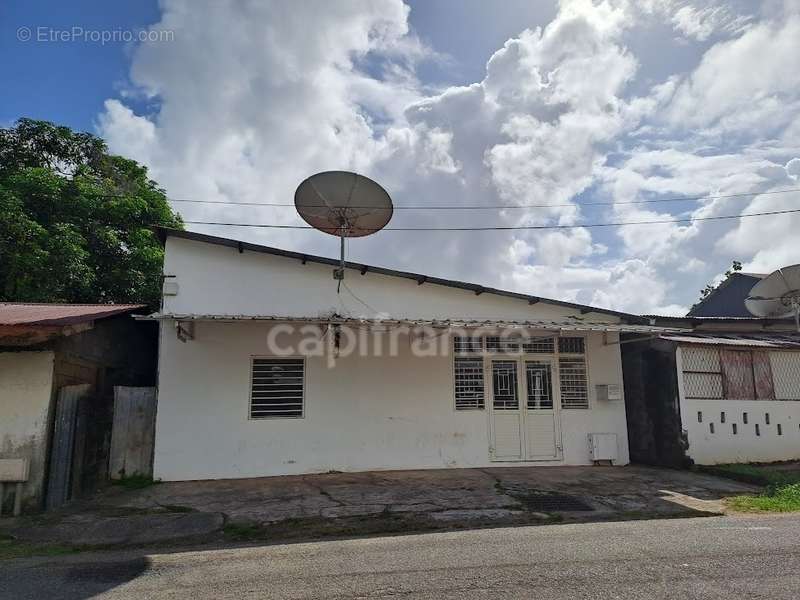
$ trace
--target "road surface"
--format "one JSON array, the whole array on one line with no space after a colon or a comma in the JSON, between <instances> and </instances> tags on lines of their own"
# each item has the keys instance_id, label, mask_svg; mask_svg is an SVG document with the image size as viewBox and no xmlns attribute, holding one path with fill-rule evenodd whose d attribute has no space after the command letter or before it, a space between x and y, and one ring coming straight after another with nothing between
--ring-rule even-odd
<instances>
[{"instance_id":1,"label":"road surface","mask_svg":"<svg viewBox=\"0 0 800 600\"><path fill-rule=\"evenodd\" d=\"M552 598L767 598L771 600L800 598L800 516L730 517L509 528L310 543L173 552L112 552L0 562L0 597L17 599L144 598L215 598L515 598L519 597Z\"/></svg>"}]
</instances>

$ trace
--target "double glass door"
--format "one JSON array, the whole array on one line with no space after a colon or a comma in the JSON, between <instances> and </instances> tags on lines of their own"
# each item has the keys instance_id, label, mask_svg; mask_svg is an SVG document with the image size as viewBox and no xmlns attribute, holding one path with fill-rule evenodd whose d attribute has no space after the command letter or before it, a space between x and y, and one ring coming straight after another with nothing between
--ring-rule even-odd
<instances>
[{"instance_id":1,"label":"double glass door","mask_svg":"<svg viewBox=\"0 0 800 600\"><path fill-rule=\"evenodd\" d=\"M555 460L561 457L560 429L558 415L558 401L555 392L554 378L558 376L554 371L554 363L551 359L497 358L489 360L490 376L490 436L492 445L490 454L492 459L498 461L531 460Z\"/></svg>"}]
</instances>

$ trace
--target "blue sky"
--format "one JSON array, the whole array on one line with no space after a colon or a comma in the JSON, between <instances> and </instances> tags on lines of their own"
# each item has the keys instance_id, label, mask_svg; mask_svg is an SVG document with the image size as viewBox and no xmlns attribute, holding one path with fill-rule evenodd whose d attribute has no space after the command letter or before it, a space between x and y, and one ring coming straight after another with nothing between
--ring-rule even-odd
<instances>
[{"instance_id":1,"label":"blue sky","mask_svg":"<svg viewBox=\"0 0 800 600\"><path fill-rule=\"evenodd\" d=\"M292 210L181 203L182 198L227 202L290 202L296 184L314 171L335 168L360 170L384 183L397 204L479 204L488 210L398 212L393 225L575 225L559 231L462 234L386 232L350 245L354 259L625 310L677 314L686 310L705 283L718 277L735 258L757 272L800 261L793 238L799 224L793 217L601 229L579 227L588 223L713 216L784 209L798 204L800 195L759 193L800 187L800 76L792 66L800 49L800 7L790 0L754 3L743 0L588 0L483 2L478 0L354 0L350 2L223 2L176 0L101 3L81 0L71 3L10 1L0 6L0 50L4 58L5 93L0 98L0 123L7 125L22 116L46 119L103 135L112 150L145 163L187 221L296 223ZM189 224L192 229L323 254L335 254L335 243L320 234ZM74 26L87 31L166 32L170 37L156 42L41 41L52 30L70 32ZM748 197L664 204L629 204L644 199L745 193ZM492 205L548 204L547 208L498 211ZM29 28L33 40L19 41L20 28ZM588 207L587 201L616 204Z\"/></svg>"},{"instance_id":2,"label":"blue sky","mask_svg":"<svg viewBox=\"0 0 800 600\"><path fill-rule=\"evenodd\" d=\"M146 0L131 2L106 2L87 0L60 2L36 0L14 0L0 4L0 53L4 58L4 81L7 92L0 97L0 121L7 124L22 116L45 119L91 131L96 118L102 109L104 100L117 94L120 83L127 80L132 48L124 43L110 43L106 45L88 42L20 42L17 38L17 29L27 26L35 36L38 28L68 30L79 26L86 30L141 29L159 20L158 2Z\"/></svg>"}]
</instances>

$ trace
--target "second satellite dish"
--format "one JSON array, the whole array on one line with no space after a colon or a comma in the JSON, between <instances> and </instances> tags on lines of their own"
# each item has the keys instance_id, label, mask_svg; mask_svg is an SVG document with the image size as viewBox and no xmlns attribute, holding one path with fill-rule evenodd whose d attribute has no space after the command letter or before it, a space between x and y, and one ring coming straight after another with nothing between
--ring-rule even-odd
<instances>
[{"instance_id":1,"label":"second satellite dish","mask_svg":"<svg viewBox=\"0 0 800 600\"><path fill-rule=\"evenodd\" d=\"M754 286L745 300L746 307L754 316L766 318L788 318L793 316L800 331L800 264L782 268L775 271Z\"/></svg>"},{"instance_id":2,"label":"second satellite dish","mask_svg":"<svg viewBox=\"0 0 800 600\"><path fill-rule=\"evenodd\" d=\"M393 214L393 206L389 194L376 182L364 176L352 172L340 171L329 171L316 174L303 181L298 187L295 193L295 206L301 217L311 226L326 233L340 237L340 268L334 272L334 277L341 281L344 277L345 255L345 238L366 236L381 230L390 220Z\"/></svg>"}]
</instances>

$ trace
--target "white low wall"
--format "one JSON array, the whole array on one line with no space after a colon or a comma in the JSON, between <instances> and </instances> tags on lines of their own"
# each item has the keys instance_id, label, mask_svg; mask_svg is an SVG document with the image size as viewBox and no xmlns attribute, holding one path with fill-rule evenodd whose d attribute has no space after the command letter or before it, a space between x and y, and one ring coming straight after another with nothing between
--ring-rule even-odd
<instances>
[{"instance_id":1,"label":"white low wall","mask_svg":"<svg viewBox=\"0 0 800 600\"><path fill-rule=\"evenodd\" d=\"M24 501L34 501L41 497L46 462L48 422L53 380L54 352L0 352L0 458L24 458L30 460L30 477L23 489Z\"/></svg>"},{"instance_id":2,"label":"white low wall","mask_svg":"<svg viewBox=\"0 0 800 600\"><path fill-rule=\"evenodd\" d=\"M767 462L800 459L800 401L732 400L715 400L685 400L684 428L688 431L689 450L688 455L698 464L715 464L737 462ZM748 424L744 424L744 413L747 413ZM698 422L698 412L702 413L702 422ZM723 411L725 415L725 422L721 423ZM732 432L735 423L737 432ZM780 424L781 436L777 433ZM760 434L756 435L756 424ZM714 433L710 432L713 423Z\"/></svg>"},{"instance_id":3,"label":"white low wall","mask_svg":"<svg viewBox=\"0 0 800 600\"><path fill-rule=\"evenodd\" d=\"M250 357L266 353L267 323L196 323L195 339L182 344L176 337L173 322L162 324L154 476L164 480L216 479L319 472L417 468L482 467L501 464L489 462L488 410L456 411L454 407L451 356L415 357L407 349L394 358L354 356L337 360L336 368L328 368L325 358L307 358L305 418L248 420ZM602 346L602 333L589 336L587 351L589 372L590 410L562 410L564 460L553 464L590 464L586 435L595 431L618 434L620 465L629 462L624 401L597 403L594 393L594 383L622 383L619 345Z\"/></svg>"}]
</instances>

